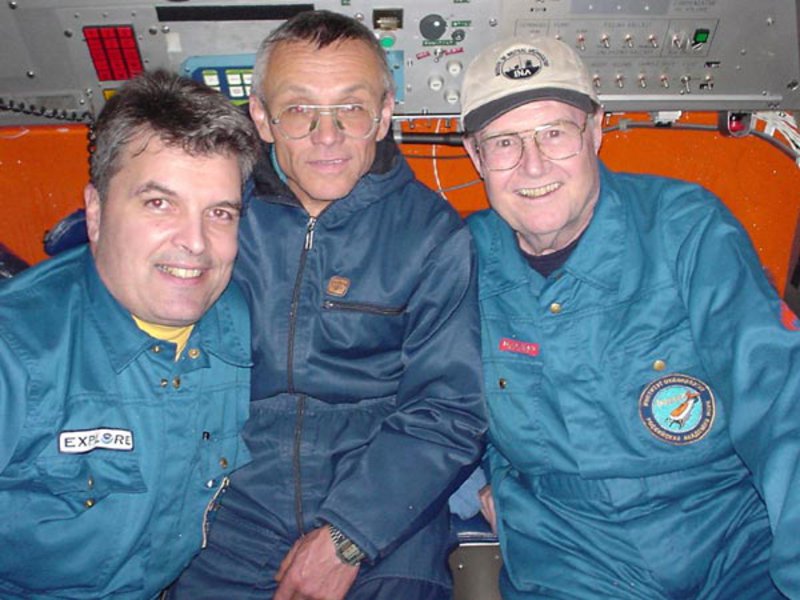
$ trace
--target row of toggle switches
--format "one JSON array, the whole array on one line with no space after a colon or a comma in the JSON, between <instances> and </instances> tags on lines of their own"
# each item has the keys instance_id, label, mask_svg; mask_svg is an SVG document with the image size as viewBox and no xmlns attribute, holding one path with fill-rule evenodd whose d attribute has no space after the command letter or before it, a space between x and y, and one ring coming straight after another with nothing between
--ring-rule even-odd
<instances>
[{"instance_id":1,"label":"row of toggle switches","mask_svg":"<svg viewBox=\"0 0 800 600\"><path fill-rule=\"evenodd\" d=\"M586 51L586 36L583 34L579 34L576 39L576 46L581 51ZM624 36L622 44L624 48L634 48L634 37L630 33ZM600 38L600 45L605 48L611 48L612 43L609 34L603 34ZM658 48L660 44L656 35L652 34L648 36L648 44L653 48ZM561 35L555 35L556 39L561 39Z\"/></svg>"},{"instance_id":2,"label":"row of toggle switches","mask_svg":"<svg viewBox=\"0 0 800 600\"><path fill-rule=\"evenodd\" d=\"M445 90L445 80L441 76L435 75L428 80L428 88L435 92L445 91L445 99L448 104L455 105L459 100L459 93L455 90ZM692 94L694 81L690 75L684 75L679 78L679 94ZM705 75L698 84L699 91L712 91L714 86L714 78L710 75ZM669 89L673 86L668 74L660 74L655 85L665 89ZM635 84L638 88L647 89L650 84L645 74L639 74L635 80ZM626 76L622 74L616 74L613 81L616 88L621 89L625 88L627 81ZM603 82L600 74L596 74L592 77L594 88L600 91L603 86ZM457 73L450 72L455 78L460 72L459 68Z\"/></svg>"},{"instance_id":3,"label":"row of toggle switches","mask_svg":"<svg viewBox=\"0 0 800 600\"><path fill-rule=\"evenodd\" d=\"M681 94L691 94L693 81L691 75L684 75L679 78ZM699 83L699 89L703 91L709 91L713 89L714 85L714 81L712 75L706 75ZM663 74L658 77L657 85L668 90L671 86L669 75ZM646 89L649 83L645 74L639 74L636 79L636 84L639 88ZM622 74L617 74L614 78L614 85L621 89L625 87L626 83L626 77ZM593 77L593 85L598 91L602 86L602 78L596 73Z\"/></svg>"},{"instance_id":4,"label":"row of toggle switches","mask_svg":"<svg viewBox=\"0 0 800 600\"><path fill-rule=\"evenodd\" d=\"M702 50L710 41L711 29L703 28L696 28L692 34L685 31L673 32L670 38L670 44L673 50L692 52L696 52ZM587 48L587 38L585 34L581 33L576 36L575 41L575 45L579 51L585 52ZM622 48L631 49L635 48L635 42L633 34L626 34L622 39ZM659 38L656 34L648 34L646 45L654 49L659 48L661 44ZM611 49L612 45L612 40L610 34L602 34L599 38L599 44L602 48ZM562 35L555 35L556 39L562 40Z\"/></svg>"}]
</instances>

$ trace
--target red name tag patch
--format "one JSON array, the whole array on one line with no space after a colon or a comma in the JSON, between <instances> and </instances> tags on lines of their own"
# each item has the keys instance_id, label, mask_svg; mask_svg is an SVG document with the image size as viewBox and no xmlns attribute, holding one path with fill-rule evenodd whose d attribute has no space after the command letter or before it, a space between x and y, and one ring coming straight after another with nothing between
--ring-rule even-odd
<instances>
[{"instance_id":1,"label":"red name tag patch","mask_svg":"<svg viewBox=\"0 0 800 600\"><path fill-rule=\"evenodd\" d=\"M500 351L524 354L531 356L538 356L540 349L539 344L535 343L521 341L508 338L501 338L499 344L499 349Z\"/></svg>"}]
</instances>

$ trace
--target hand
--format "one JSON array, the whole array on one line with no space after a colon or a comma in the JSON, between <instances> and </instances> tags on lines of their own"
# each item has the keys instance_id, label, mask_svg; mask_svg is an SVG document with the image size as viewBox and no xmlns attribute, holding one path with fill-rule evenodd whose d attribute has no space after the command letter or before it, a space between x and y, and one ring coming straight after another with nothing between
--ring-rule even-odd
<instances>
[{"instance_id":1,"label":"hand","mask_svg":"<svg viewBox=\"0 0 800 600\"><path fill-rule=\"evenodd\" d=\"M279 585L273 600L343 600L355 580L360 566L351 566L344 563L338 558L334 545L330 537L329 529L327 525L312 531L297 541L292 547L283 560L275 577Z\"/></svg>"},{"instance_id":2,"label":"hand","mask_svg":"<svg viewBox=\"0 0 800 600\"><path fill-rule=\"evenodd\" d=\"M484 517L489 523L494 534L497 535L497 530L496 515L493 497L491 491L491 485L487 485L480 489L478 493L481 505L481 512Z\"/></svg>"}]
</instances>

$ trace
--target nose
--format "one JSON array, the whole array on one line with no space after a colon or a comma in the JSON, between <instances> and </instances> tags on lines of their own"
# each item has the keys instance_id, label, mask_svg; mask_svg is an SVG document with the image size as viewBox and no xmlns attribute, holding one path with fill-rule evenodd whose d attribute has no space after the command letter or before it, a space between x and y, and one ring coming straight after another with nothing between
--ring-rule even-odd
<instances>
[{"instance_id":1,"label":"nose","mask_svg":"<svg viewBox=\"0 0 800 600\"><path fill-rule=\"evenodd\" d=\"M336 117L334 111L320 111L317 124L312 133L312 140L316 143L327 145L336 143L342 138L343 133L336 122Z\"/></svg>"},{"instance_id":2,"label":"nose","mask_svg":"<svg viewBox=\"0 0 800 600\"><path fill-rule=\"evenodd\" d=\"M181 217L175 231L173 242L177 247L191 255L196 256L202 254L205 250L207 243L206 223L201 215L192 215L186 214Z\"/></svg>"},{"instance_id":3,"label":"nose","mask_svg":"<svg viewBox=\"0 0 800 600\"><path fill-rule=\"evenodd\" d=\"M523 155L521 160L520 167L524 172L532 176L538 176L542 174L546 171L550 161L544 156L536 143L534 137L523 138Z\"/></svg>"}]
</instances>

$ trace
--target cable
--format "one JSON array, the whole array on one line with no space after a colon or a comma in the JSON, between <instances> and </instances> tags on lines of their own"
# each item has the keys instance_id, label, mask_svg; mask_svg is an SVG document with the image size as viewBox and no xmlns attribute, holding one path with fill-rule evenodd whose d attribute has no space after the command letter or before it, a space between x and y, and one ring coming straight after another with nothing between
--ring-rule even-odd
<instances>
[{"instance_id":1,"label":"cable","mask_svg":"<svg viewBox=\"0 0 800 600\"><path fill-rule=\"evenodd\" d=\"M76 111L59 110L54 108L52 109L42 106L28 105L23 102L19 102L9 99L0 98L0 111L5 111L49 119L62 120L80 123L84 122L88 123L94 121L90 112L86 111L80 114Z\"/></svg>"},{"instance_id":2,"label":"cable","mask_svg":"<svg viewBox=\"0 0 800 600\"><path fill-rule=\"evenodd\" d=\"M800 131L793 115L782 111L772 111L768 112L763 111L754 113L753 117L759 122L764 123L764 128L763 135L761 131L754 130L755 134L783 150L786 146L774 137L776 130L787 141L792 152L792 156L799 168L800 166Z\"/></svg>"},{"instance_id":3,"label":"cable","mask_svg":"<svg viewBox=\"0 0 800 600\"><path fill-rule=\"evenodd\" d=\"M441 192L450 192L455 191L483 183L481 179L475 179L470 181L463 183L455 185L439 190Z\"/></svg>"},{"instance_id":4,"label":"cable","mask_svg":"<svg viewBox=\"0 0 800 600\"><path fill-rule=\"evenodd\" d=\"M429 133L405 132L398 130L394 135L395 141L399 144L412 144L437 145L458 146L462 146L462 135L459 133Z\"/></svg>"},{"instance_id":5,"label":"cable","mask_svg":"<svg viewBox=\"0 0 800 600\"><path fill-rule=\"evenodd\" d=\"M449 201L443 189L439 174L437 156L437 145L432 145L432 170L436 187L436 191L441 195L444 200ZM434 129L434 134L438 134L442 123L442 119L438 119Z\"/></svg>"},{"instance_id":6,"label":"cable","mask_svg":"<svg viewBox=\"0 0 800 600\"><path fill-rule=\"evenodd\" d=\"M782 135L791 141L792 134L798 145L789 145L764 132L754 129L749 133L757 138L767 142L785 154L800 166L800 136L796 124L792 125L793 117L791 121L785 120L780 121L770 120L770 124L774 125ZM660 125L650 122L627 121L623 119L618 123L603 129L604 133L640 128L682 131L680 130L715 132L719 131L717 127L712 125L692 124L680 124Z\"/></svg>"}]
</instances>

